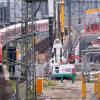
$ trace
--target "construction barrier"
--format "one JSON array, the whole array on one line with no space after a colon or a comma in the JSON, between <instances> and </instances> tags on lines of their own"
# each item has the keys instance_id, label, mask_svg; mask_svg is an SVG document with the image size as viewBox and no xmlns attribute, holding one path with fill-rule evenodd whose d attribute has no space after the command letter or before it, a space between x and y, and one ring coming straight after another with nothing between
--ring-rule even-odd
<instances>
[{"instance_id":1,"label":"construction barrier","mask_svg":"<svg viewBox=\"0 0 100 100\"><path fill-rule=\"evenodd\" d=\"M86 76L82 75L82 99L85 99L86 97L86 84L85 77Z\"/></svg>"},{"instance_id":2,"label":"construction barrier","mask_svg":"<svg viewBox=\"0 0 100 100\"><path fill-rule=\"evenodd\" d=\"M100 100L100 76L95 74L94 87L94 95L95 99L96 99ZM82 99L86 99L86 80L85 75L82 75Z\"/></svg>"},{"instance_id":3,"label":"construction barrier","mask_svg":"<svg viewBox=\"0 0 100 100\"><path fill-rule=\"evenodd\" d=\"M36 83L36 89L37 95L42 95L43 91L43 78L37 78Z\"/></svg>"},{"instance_id":4,"label":"construction barrier","mask_svg":"<svg viewBox=\"0 0 100 100\"><path fill-rule=\"evenodd\" d=\"M97 82L98 80L97 87L97 98L100 99L100 76L98 74L97 79L98 77Z\"/></svg>"}]
</instances>

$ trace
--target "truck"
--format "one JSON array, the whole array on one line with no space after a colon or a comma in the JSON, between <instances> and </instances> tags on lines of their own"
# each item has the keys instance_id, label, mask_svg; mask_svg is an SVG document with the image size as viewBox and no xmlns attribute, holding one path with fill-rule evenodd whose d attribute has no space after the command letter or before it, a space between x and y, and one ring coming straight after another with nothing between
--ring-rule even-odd
<instances>
[{"instance_id":1,"label":"truck","mask_svg":"<svg viewBox=\"0 0 100 100\"><path fill-rule=\"evenodd\" d=\"M74 82L76 77L75 65L73 64L68 63L66 64L60 64L60 65L56 63L55 64L51 64L50 68L51 78L55 79L62 78L60 79L67 78L72 79L72 82Z\"/></svg>"},{"instance_id":2,"label":"truck","mask_svg":"<svg viewBox=\"0 0 100 100\"><path fill-rule=\"evenodd\" d=\"M73 83L75 80L76 75L75 68L75 64L68 63L65 56L63 46L60 39L55 39L52 50L51 55L52 55L49 61L49 71L51 78L55 79L58 78L62 78L60 79L67 78L71 78Z\"/></svg>"}]
</instances>

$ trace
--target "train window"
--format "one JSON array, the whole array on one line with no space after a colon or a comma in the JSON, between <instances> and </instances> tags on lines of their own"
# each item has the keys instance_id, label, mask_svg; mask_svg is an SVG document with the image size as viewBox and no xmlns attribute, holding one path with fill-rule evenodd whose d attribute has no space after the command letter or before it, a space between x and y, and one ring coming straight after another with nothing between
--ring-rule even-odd
<instances>
[{"instance_id":1,"label":"train window","mask_svg":"<svg viewBox=\"0 0 100 100\"><path fill-rule=\"evenodd\" d=\"M97 54L91 54L90 57L90 62L99 63L100 63L100 54L96 55Z\"/></svg>"},{"instance_id":2,"label":"train window","mask_svg":"<svg viewBox=\"0 0 100 100\"><path fill-rule=\"evenodd\" d=\"M39 31L40 33L41 25L39 23L38 26L37 31Z\"/></svg>"},{"instance_id":3,"label":"train window","mask_svg":"<svg viewBox=\"0 0 100 100\"><path fill-rule=\"evenodd\" d=\"M17 28L19 29L19 35L21 32L21 28Z\"/></svg>"},{"instance_id":4,"label":"train window","mask_svg":"<svg viewBox=\"0 0 100 100\"><path fill-rule=\"evenodd\" d=\"M44 24L44 31L46 31L46 24Z\"/></svg>"},{"instance_id":5,"label":"train window","mask_svg":"<svg viewBox=\"0 0 100 100\"><path fill-rule=\"evenodd\" d=\"M55 72L58 73L59 73L59 67L55 67Z\"/></svg>"},{"instance_id":6,"label":"train window","mask_svg":"<svg viewBox=\"0 0 100 100\"><path fill-rule=\"evenodd\" d=\"M55 69L59 69L59 67L55 67Z\"/></svg>"},{"instance_id":7,"label":"train window","mask_svg":"<svg viewBox=\"0 0 100 100\"><path fill-rule=\"evenodd\" d=\"M38 31L38 25L37 23L35 29L36 27L36 31Z\"/></svg>"},{"instance_id":8,"label":"train window","mask_svg":"<svg viewBox=\"0 0 100 100\"><path fill-rule=\"evenodd\" d=\"M56 73L59 73L59 70L55 70Z\"/></svg>"}]
</instances>

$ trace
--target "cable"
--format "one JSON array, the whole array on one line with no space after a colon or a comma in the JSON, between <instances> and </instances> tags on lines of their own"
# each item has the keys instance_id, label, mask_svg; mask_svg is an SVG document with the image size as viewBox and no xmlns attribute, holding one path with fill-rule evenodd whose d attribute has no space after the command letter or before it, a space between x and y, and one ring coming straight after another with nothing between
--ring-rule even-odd
<instances>
[{"instance_id":1,"label":"cable","mask_svg":"<svg viewBox=\"0 0 100 100\"><path fill-rule=\"evenodd\" d=\"M36 17L36 15L38 11L39 10L41 5L41 0L38 7L39 8L37 8L32 17L33 17L34 20ZM36 3L35 6L36 8ZM30 18L29 19L30 21Z\"/></svg>"},{"instance_id":2,"label":"cable","mask_svg":"<svg viewBox=\"0 0 100 100\"><path fill-rule=\"evenodd\" d=\"M39 4L39 5L34 14L34 18L36 15L36 14L40 8L41 4L41 0Z\"/></svg>"}]
</instances>

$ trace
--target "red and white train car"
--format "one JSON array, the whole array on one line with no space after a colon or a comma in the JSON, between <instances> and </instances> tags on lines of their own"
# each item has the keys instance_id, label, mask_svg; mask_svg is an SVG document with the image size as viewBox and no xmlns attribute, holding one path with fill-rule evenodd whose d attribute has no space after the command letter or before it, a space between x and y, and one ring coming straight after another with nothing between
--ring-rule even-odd
<instances>
[{"instance_id":1,"label":"red and white train car","mask_svg":"<svg viewBox=\"0 0 100 100\"><path fill-rule=\"evenodd\" d=\"M1 29L0 30L0 64L2 64L2 48L5 43L6 45L6 42L8 42L15 38L19 37L21 34L21 23L17 23L19 24L12 25L8 27ZM35 27L35 31L38 32L43 33L44 32L48 32L49 30L49 23L48 19L43 19L45 20L38 20L33 23L33 24ZM32 27L33 29L31 22L29 22L28 25L28 31L29 33L32 32Z\"/></svg>"},{"instance_id":2,"label":"red and white train car","mask_svg":"<svg viewBox=\"0 0 100 100\"><path fill-rule=\"evenodd\" d=\"M0 43L0 67L2 64L2 45Z\"/></svg>"},{"instance_id":3,"label":"red and white train car","mask_svg":"<svg viewBox=\"0 0 100 100\"><path fill-rule=\"evenodd\" d=\"M7 27L0 30L0 43L2 44L5 40L6 38L6 40L10 38L8 37L13 38L16 36L17 37L21 35L21 23L18 23L18 24ZM33 23L33 24L35 27L35 31L38 32L47 32L49 29L48 19L43 19L45 20L38 20ZM29 34L31 31L32 33L32 27L33 29L31 22L27 23L29 24L28 29Z\"/></svg>"}]
</instances>

